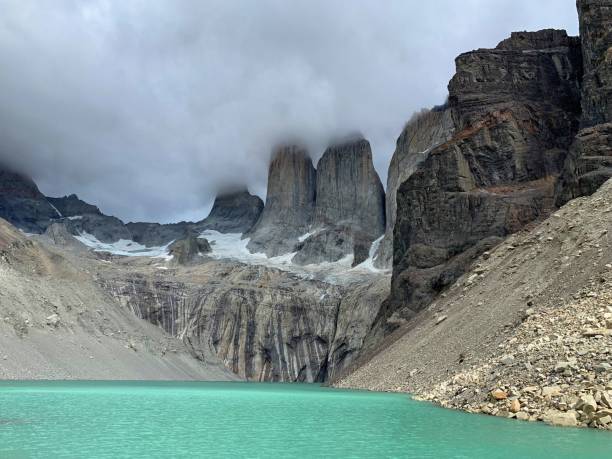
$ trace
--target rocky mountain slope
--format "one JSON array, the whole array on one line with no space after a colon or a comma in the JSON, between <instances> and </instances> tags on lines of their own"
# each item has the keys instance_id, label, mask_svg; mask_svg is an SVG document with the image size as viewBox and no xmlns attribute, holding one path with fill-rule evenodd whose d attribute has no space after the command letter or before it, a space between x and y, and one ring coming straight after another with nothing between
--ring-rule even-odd
<instances>
[{"instance_id":1,"label":"rocky mountain slope","mask_svg":"<svg viewBox=\"0 0 612 459\"><path fill-rule=\"evenodd\" d=\"M493 250L482 255L472 269L432 304L409 321L381 346L383 350L356 371L338 382L338 386L377 390L406 391L449 407L528 420L542 420L565 425L584 425L612 428L610 413L611 378L610 353L612 346L612 238L612 180L592 196L572 201L541 224L512 236Z\"/></svg>"},{"instance_id":2,"label":"rocky mountain slope","mask_svg":"<svg viewBox=\"0 0 612 459\"><path fill-rule=\"evenodd\" d=\"M143 320L139 319L99 288L89 268L91 263L104 263L96 257L85 252L73 252L73 248L58 250L27 238L4 220L0 220L0 354L0 379L200 379L225 380L237 378L212 357L204 361L195 359L184 343Z\"/></svg>"}]
</instances>

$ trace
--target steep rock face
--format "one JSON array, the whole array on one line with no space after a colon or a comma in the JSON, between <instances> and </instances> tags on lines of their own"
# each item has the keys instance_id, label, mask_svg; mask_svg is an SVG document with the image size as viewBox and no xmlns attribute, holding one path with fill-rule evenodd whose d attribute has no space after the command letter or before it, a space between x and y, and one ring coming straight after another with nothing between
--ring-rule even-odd
<instances>
[{"instance_id":1,"label":"steep rock face","mask_svg":"<svg viewBox=\"0 0 612 459\"><path fill-rule=\"evenodd\" d=\"M28 177L5 167L0 166L0 217L26 232L33 233L42 233L52 220L60 218L60 214L49 203L33 181Z\"/></svg>"},{"instance_id":2,"label":"steep rock face","mask_svg":"<svg viewBox=\"0 0 612 459\"><path fill-rule=\"evenodd\" d=\"M612 121L612 0L578 0L577 4L580 26L580 32L584 65L584 73L582 107L583 108L582 127L589 127Z\"/></svg>"},{"instance_id":3,"label":"steep rock face","mask_svg":"<svg viewBox=\"0 0 612 459\"><path fill-rule=\"evenodd\" d=\"M173 336L180 338L203 360L221 360L226 367L241 377L254 381L321 382L344 371L358 356L380 306L388 291L388 278L378 277L362 284L345 287L301 278L279 270L227 261L216 261L208 259L196 265L174 267L168 271L151 270L138 265L125 270L106 265L97 275L104 289L138 316L158 326Z\"/></svg>"},{"instance_id":4,"label":"steep rock face","mask_svg":"<svg viewBox=\"0 0 612 459\"><path fill-rule=\"evenodd\" d=\"M433 148L449 140L454 132L454 124L452 119L451 110L445 106L431 110L427 110L417 114L407 124L397 141L396 149L391 160L388 171L386 201L386 225L384 237L375 256L374 263L376 267L383 269L390 269L392 265L393 251L393 230L395 223L397 210L396 199L398 188L416 169L419 164L425 159Z\"/></svg>"},{"instance_id":5,"label":"steep rock face","mask_svg":"<svg viewBox=\"0 0 612 459\"><path fill-rule=\"evenodd\" d=\"M370 244L384 232L385 218L385 193L378 175L373 167L371 148L369 142L361 137L328 147L317 164L316 195L314 218L311 226L313 234L297 247L298 252L292 261L302 265L325 262L335 262L348 255L354 255L354 265L362 262L368 257Z\"/></svg>"},{"instance_id":6,"label":"steep rock face","mask_svg":"<svg viewBox=\"0 0 612 459\"><path fill-rule=\"evenodd\" d=\"M582 92L582 114L581 125L584 129L578 135L568 157L557 191L557 205L562 205L574 198L591 194L612 176L612 8L612 0L579 0L577 4L580 22L580 29L584 62L584 74Z\"/></svg>"},{"instance_id":7,"label":"steep rock face","mask_svg":"<svg viewBox=\"0 0 612 459\"><path fill-rule=\"evenodd\" d=\"M254 226L263 211L264 205L263 201L257 196L251 195L246 189L233 192L220 194L216 198L209 216L204 220L196 225L197 229L205 230L205 229L218 231L224 233L246 233Z\"/></svg>"},{"instance_id":8,"label":"steep rock face","mask_svg":"<svg viewBox=\"0 0 612 459\"><path fill-rule=\"evenodd\" d=\"M251 252L265 252L269 257L293 251L298 238L307 232L312 219L314 207L316 188L316 173L308 153L302 148L295 146L285 146L276 150L269 168L267 194L265 207L259 219L249 234L250 239L248 247Z\"/></svg>"},{"instance_id":9,"label":"steep rock face","mask_svg":"<svg viewBox=\"0 0 612 459\"><path fill-rule=\"evenodd\" d=\"M346 225L359 230L376 238L384 232L385 219L384 210L384 202L385 196L382 184L373 166L371 148L369 142L363 138L329 147L324 153L317 165L316 192L316 200L313 224L315 228L329 226Z\"/></svg>"},{"instance_id":10,"label":"steep rock face","mask_svg":"<svg viewBox=\"0 0 612 459\"><path fill-rule=\"evenodd\" d=\"M394 256L391 294L377 320L377 327L393 329L395 324L387 321L395 311L401 316L409 316L429 303L437 293L450 284L467 269L473 259L496 242L534 220L546 216L553 208L555 182L578 126L580 109L579 94L581 68L579 43L564 32L547 30L534 33L516 33L492 50L479 50L457 57L457 73L449 84L449 99L456 130L451 140L435 148L397 190L397 218L394 230Z\"/></svg>"},{"instance_id":11,"label":"steep rock face","mask_svg":"<svg viewBox=\"0 0 612 459\"><path fill-rule=\"evenodd\" d=\"M185 273L177 272L175 276L130 274L110 277L104 281L106 288L139 316L159 326L174 336L181 337L204 357L211 355L217 356L235 373L249 380L260 381L324 381L326 373L329 348L334 336L340 297L340 289L324 283L300 280L286 273L257 266L250 266L226 262L208 262Z\"/></svg>"}]
</instances>

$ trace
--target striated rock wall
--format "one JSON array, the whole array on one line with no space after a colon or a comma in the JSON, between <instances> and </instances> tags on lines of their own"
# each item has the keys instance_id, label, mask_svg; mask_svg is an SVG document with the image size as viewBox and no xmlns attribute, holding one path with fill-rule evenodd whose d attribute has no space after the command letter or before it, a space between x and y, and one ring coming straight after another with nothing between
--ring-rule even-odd
<instances>
[{"instance_id":1,"label":"striated rock wall","mask_svg":"<svg viewBox=\"0 0 612 459\"><path fill-rule=\"evenodd\" d=\"M269 256L274 256L292 251L300 236L308 231L313 215L316 190L316 173L307 151L297 146L284 146L276 150L269 167L266 203L263 211L258 221L248 235L250 239L248 247L252 252L264 252Z\"/></svg>"},{"instance_id":2,"label":"striated rock wall","mask_svg":"<svg viewBox=\"0 0 612 459\"><path fill-rule=\"evenodd\" d=\"M473 259L493 244L532 221L547 216L553 207L555 183L579 124L580 108L580 81L582 73L580 43L562 31L545 30L533 33L516 33L492 50L479 50L461 55L456 60L457 72L449 84L449 105L456 129L452 139L433 149L399 188L397 194L397 215L394 231L393 275L391 293L377 320L376 329L393 330L398 322L389 320L393 314L406 318L429 303L440 291L454 282L469 266Z\"/></svg>"},{"instance_id":3,"label":"striated rock wall","mask_svg":"<svg viewBox=\"0 0 612 459\"><path fill-rule=\"evenodd\" d=\"M158 326L174 336L181 338L202 360L210 357L219 358L227 368L243 378L255 381L284 381L323 382L332 374L340 373L358 355L366 335L388 290L387 279L379 279L350 290L347 296L344 288L320 282L301 279L283 271L238 263L209 261L190 268L176 268L168 272L152 272L146 269L104 270L98 276L105 290L140 317Z\"/></svg>"}]
</instances>

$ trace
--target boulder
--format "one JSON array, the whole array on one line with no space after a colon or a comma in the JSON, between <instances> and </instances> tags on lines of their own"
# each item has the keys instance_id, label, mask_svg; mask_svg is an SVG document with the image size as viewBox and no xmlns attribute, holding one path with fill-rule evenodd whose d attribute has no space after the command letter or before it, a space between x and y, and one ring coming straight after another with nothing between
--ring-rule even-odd
<instances>
[{"instance_id":1,"label":"boulder","mask_svg":"<svg viewBox=\"0 0 612 459\"><path fill-rule=\"evenodd\" d=\"M577 417L575 411L562 412L554 410L550 410L545 413L543 418L545 422L555 426L573 427L577 425Z\"/></svg>"}]
</instances>

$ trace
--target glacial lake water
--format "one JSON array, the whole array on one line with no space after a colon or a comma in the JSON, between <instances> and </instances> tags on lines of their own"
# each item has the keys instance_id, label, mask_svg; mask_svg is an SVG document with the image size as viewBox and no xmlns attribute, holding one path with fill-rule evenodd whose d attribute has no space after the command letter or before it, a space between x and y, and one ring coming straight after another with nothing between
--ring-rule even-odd
<instances>
[{"instance_id":1,"label":"glacial lake water","mask_svg":"<svg viewBox=\"0 0 612 459\"><path fill-rule=\"evenodd\" d=\"M182 382L0 382L0 458L221 458L225 457L280 458L348 457L359 458L522 458L612 458L612 433L581 429L552 428L539 423L528 423L452 411L410 400L406 395L334 390L314 385Z\"/></svg>"}]
</instances>

